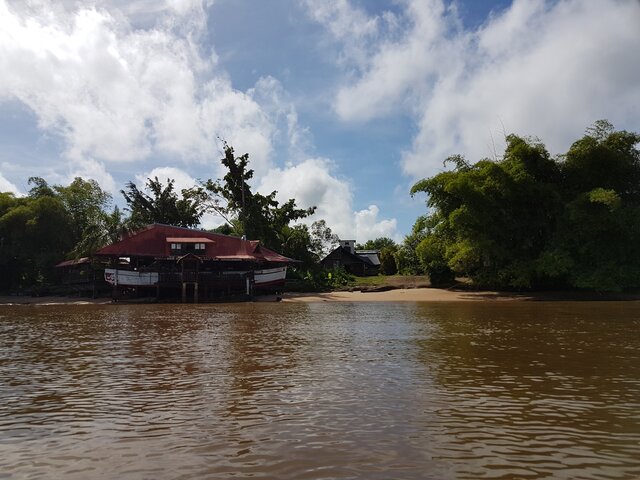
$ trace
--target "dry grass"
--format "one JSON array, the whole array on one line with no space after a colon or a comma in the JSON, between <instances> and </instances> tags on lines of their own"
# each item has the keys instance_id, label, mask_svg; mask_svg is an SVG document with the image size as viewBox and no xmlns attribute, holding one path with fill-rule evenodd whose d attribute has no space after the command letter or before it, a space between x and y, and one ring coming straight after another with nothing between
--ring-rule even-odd
<instances>
[{"instance_id":1,"label":"dry grass","mask_svg":"<svg viewBox=\"0 0 640 480\"><path fill-rule=\"evenodd\" d=\"M431 285L427 276L409 276L393 275L389 276L381 275L376 276L364 277L357 277L352 287L355 289L400 289L421 288L430 287Z\"/></svg>"}]
</instances>

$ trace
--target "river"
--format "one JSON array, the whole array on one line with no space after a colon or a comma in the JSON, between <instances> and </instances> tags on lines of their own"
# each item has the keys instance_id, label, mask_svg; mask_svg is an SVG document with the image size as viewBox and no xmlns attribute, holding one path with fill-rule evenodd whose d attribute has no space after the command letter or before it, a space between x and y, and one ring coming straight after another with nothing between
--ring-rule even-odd
<instances>
[{"instance_id":1,"label":"river","mask_svg":"<svg viewBox=\"0 0 640 480\"><path fill-rule=\"evenodd\" d=\"M640 479L640 302L466 302L462 303L254 303L204 305L0 306L0 478L135 479L265 478L282 479L548 479Z\"/></svg>"}]
</instances>

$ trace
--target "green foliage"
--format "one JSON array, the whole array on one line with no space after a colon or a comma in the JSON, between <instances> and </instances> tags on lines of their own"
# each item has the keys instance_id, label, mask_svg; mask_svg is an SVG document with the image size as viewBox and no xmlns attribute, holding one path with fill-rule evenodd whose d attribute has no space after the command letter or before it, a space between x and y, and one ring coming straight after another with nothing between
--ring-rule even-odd
<instances>
[{"instance_id":1,"label":"green foliage","mask_svg":"<svg viewBox=\"0 0 640 480\"><path fill-rule=\"evenodd\" d=\"M118 241L131 231L129 222L122 214L118 207L114 207L112 212L99 211L89 224L85 228L81 240L78 242L70 253L70 257L77 258L91 255L101 248L107 245Z\"/></svg>"},{"instance_id":2,"label":"green foliage","mask_svg":"<svg viewBox=\"0 0 640 480\"><path fill-rule=\"evenodd\" d=\"M235 156L233 147L225 143L225 155L220 162L228 170L222 180L207 180L199 187L187 192L194 198L198 198L205 210L219 215L227 222L234 234L243 235L250 239L258 239L265 246L292 258L298 259L309 265L316 261L319 247L314 238L322 243L322 235L332 235L324 224L312 228L311 233L306 225L289 225L292 223L305 218L314 213L316 207L304 209L298 208L294 199L290 199L281 205L275 198L278 192L274 191L267 195L252 191L247 181L253 177L253 170L248 169L249 155Z\"/></svg>"},{"instance_id":3,"label":"green foliage","mask_svg":"<svg viewBox=\"0 0 640 480\"><path fill-rule=\"evenodd\" d=\"M200 196L194 191L187 189L182 191L180 196L175 191L174 180L168 178L166 187L156 178L147 180L146 189L150 194L140 191L133 182L128 182L125 190L121 190L130 212L130 226L134 230L152 223L159 223L182 227L194 227L198 225L205 210Z\"/></svg>"},{"instance_id":4,"label":"green foliage","mask_svg":"<svg viewBox=\"0 0 640 480\"><path fill-rule=\"evenodd\" d=\"M64 205L71 218L71 226L69 231L67 232L75 246L69 256L76 257L88 256L111 241L113 236L100 237L97 233L106 227L110 220L109 215L104 212L110 205L112 198L110 194L102 190L98 183L94 180L85 180L77 176L69 186L55 185L53 190ZM120 211L116 209L118 217Z\"/></svg>"},{"instance_id":5,"label":"green foliage","mask_svg":"<svg viewBox=\"0 0 640 480\"><path fill-rule=\"evenodd\" d=\"M403 242L394 253L397 272L403 275L421 275L425 273L424 268L419 259L416 250L421 241L427 236L427 223L430 217L424 216L420 216L413 225L412 232L406 236Z\"/></svg>"},{"instance_id":6,"label":"green foliage","mask_svg":"<svg viewBox=\"0 0 640 480\"><path fill-rule=\"evenodd\" d=\"M396 243L390 238L386 237L380 237L373 240L369 240L363 244L357 244L355 248L358 250L381 250L386 247L389 247L393 249L397 247Z\"/></svg>"},{"instance_id":7,"label":"green foliage","mask_svg":"<svg viewBox=\"0 0 640 480\"><path fill-rule=\"evenodd\" d=\"M300 268L291 270L291 275L293 279L297 281L295 289L299 291L323 291L341 288L351 285L355 282L355 277L347 272L342 266L330 270L326 270L318 268Z\"/></svg>"},{"instance_id":8,"label":"green foliage","mask_svg":"<svg viewBox=\"0 0 640 480\"><path fill-rule=\"evenodd\" d=\"M28 197L16 199L11 194L2 194L0 203L2 207L0 219L0 289L21 289L32 285L46 283L52 281L54 274L54 266L74 244L68 232L72 227L72 217L67 211L63 202L45 183L39 183L37 188L32 190Z\"/></svg>"},{"instance_id":9,"label":"green foliage","mask_svg":"<svg viewBox=\"0 0 640 480\"><path fill-rule=\"evenodd\" d=\"M640 135L614 130L608 122L600 121L587 131L587 135L573 144L566 155L552 159L541 142L512 135L507 137L507 147L503 158L497 161L482 160L472 166L458 156L447 159L455 165L454 169L420 181L413 186L411 193L426 192L430 215L420 218L396 255L400 272L409 270L413 254L423 270L430 275L433 283L450 281L454 275L470 276L476 284L484 287L522 289L532 288L567 287L606 291L617 291L640 287L640 212L640 157L637 147Z\"/></svg>"},{"instance_id":10,"label":"green foliage","mask_svg":"<svg viewBox=\"0 0 640 480\"><path fill-rule=\"evenodd\" d=\"M336 248L339 244L339 239L337 235L333 234L331 229L327 225L325 220L321 219L312 223L310 232L311 238L311 242L309 248L315 257L316 261L319 261Z\"/></svg>"},{"instance_id":11,"label":"green foliage","mask_svg":"<svg viewBox=\"0 0 640 480\"><path fill-rule=\"evenodd\" d=\"M309 271L316 282L324 288L331 283L326 277L320 279L317 261L339 241L324 220L315 221L311 226L296 223L312 214L316 208L300 209L292 198L282 204L275 200L276 191L268 195L252 192L247 181L253 177L253 171L248 169L248 154L236 158L232 147L225 145L225 156L221 161L228 171L223 179L216 181L209 180L202 185L176 192L174 180L170 179L164 185L158 178L148 179L142 192L132 181L121 192L127 205L128 217L117 207L110 209L112 199L110 194L102 190L96 181L76 178L68 185L50 185L41 177L29 177L30 190L28 196L19 198L8 192L0 192L0 290L23 289L45 284L54 280L54 265L63 259L90 256L105 245L118 241L126 234L153 222L184 227L196 227L205 212L217 212L227 222L215 231L221 233L259 239L263 245L285 255L302 261L302 271Z\"/></svg>"},{"instance_id":12,"label":"green foliage","mask_svg":"<svg viewBox=\"0 0 640 480\"><path fill-rule=\"evenodd\" d=\"M394 243L394 246L386 246L380 249L379 258L380 256L380 269L382 274L387 275L394 275L398 271L395 258L395 253L398 247Z\"/></svg>"}]
</instances>

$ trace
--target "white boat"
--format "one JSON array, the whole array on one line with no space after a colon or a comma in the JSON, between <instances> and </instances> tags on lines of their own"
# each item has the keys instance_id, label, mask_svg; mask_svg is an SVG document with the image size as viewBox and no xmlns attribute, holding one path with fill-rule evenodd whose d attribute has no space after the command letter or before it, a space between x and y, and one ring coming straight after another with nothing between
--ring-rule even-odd
<instances>
[{"instance_id":1,"label":"white boat","mask_svg":"<svg viewBox=\"0 0 640 480\"><path fill-rule=\"evenodd\" d=\"M158 272L143 272L127 270L111 269L105 269L104 277L106 282L112 285L127 286L153 286L157 285L159 278ZM255 287L261 287L284 284L287 266L274 268L258 270L253 271ZM224 272L225 274L234 275L241 275L249 272L232 272Z\"/></svg>"},{"instance_id":2,"label":"white boat","mask_svg":"<svg viewBox=\"0 0 640 480\"><path fill-rule=\"evenodd\" d=\"M110 269L105 269L104 277L106 282L112 285L127 286L152 286L157 285L159 277L158 272L141 272L128 270Z\"/></svg>"},{"instance_id":3,"label":"white boat","mask_svg":"<svg viewBox=\"0 0 640 480\"><path fill-rule=\"evenodd\" d=\"M274 268L259 270L254 271L254 282L257 287L271 286L273 285L284 284L286 275L287 266Z\"/></svg>"},{"instance_id":4,"label":"white boat","mask_svg":"<svg viewBox=\"0 0 640 480\"><path fill-rule=\"evenodd\" d=\"M257 287L263 287L284 284L285 282L287 267L278 267L274 268L257 270L253 271L254 279L254 285ZM246 274L249 272L245 271L230 271L228 272L223 272L223 274L229 275Z\"/></svg>"}]
</instances>

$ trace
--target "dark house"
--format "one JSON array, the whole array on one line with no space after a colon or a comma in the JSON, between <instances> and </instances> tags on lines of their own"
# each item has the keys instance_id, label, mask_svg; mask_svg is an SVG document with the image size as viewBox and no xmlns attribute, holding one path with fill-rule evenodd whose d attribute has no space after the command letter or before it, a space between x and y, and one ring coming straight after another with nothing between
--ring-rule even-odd
<instances>
[{"instance_id":1,"label":"dark house","mask_svg":"<svg viewBox=\"0 0 640 480\"><path fill-rule=\"evenodd\" d=\"M332 269L338 267L342 267L350 274L361 276L377 275L380 270L380 262L377 250L355 250L355 240L340 241L340 246L335 249L319 262L325 269Z\"/></svg>"}]
</instances>

